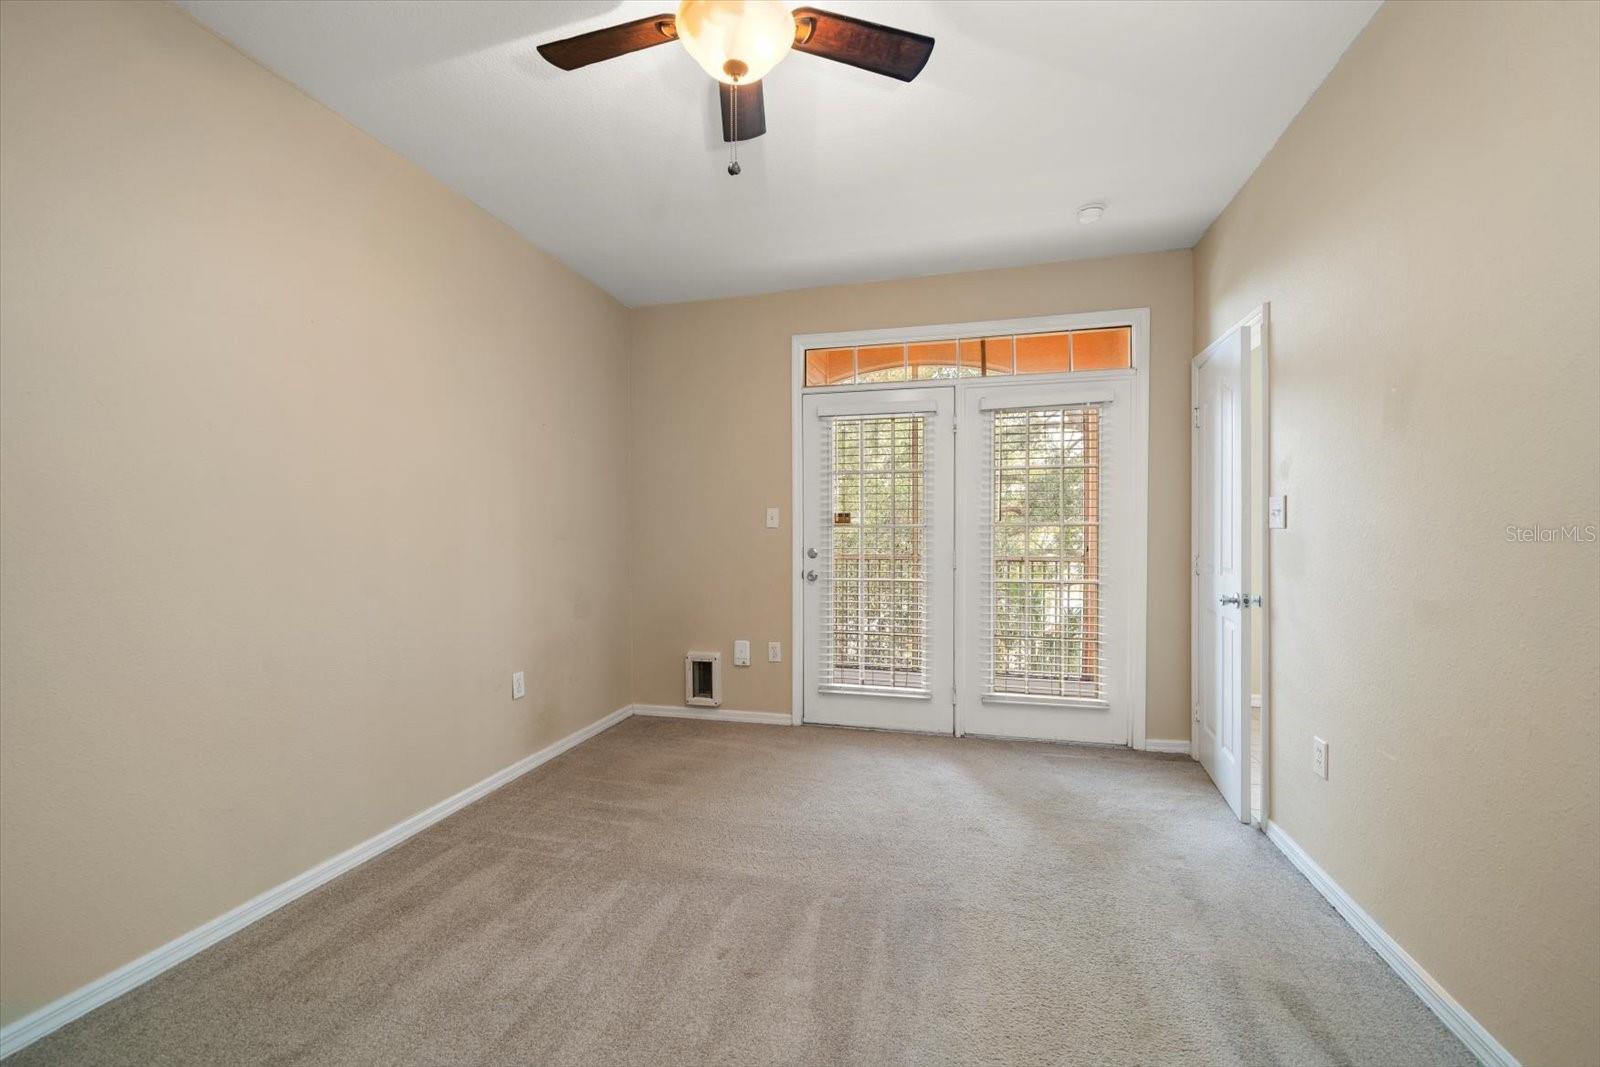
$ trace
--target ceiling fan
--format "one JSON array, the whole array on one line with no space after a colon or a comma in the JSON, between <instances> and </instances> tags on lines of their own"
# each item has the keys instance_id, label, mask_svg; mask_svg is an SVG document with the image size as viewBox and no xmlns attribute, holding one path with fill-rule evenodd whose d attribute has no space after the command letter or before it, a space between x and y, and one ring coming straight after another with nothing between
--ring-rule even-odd
<instances>
[{"instance_id":1,"label":"ceiling fan","mask_svg":"<svg viewBox=\"0 0 1600 1067\"><path fill-rule=\"evenodd\" d=\"M537 46L540 54L559 69L571 70L675 40L719 83L724 141L730 143L729 175L738 175L737 142L762 135L766 129L761 79L793 49L907 82L913 81L927 63L935 42L931 37L809 7L791 9L780 0L681 0L676 12L652 16Z\"/></svg>"}]
</instances>

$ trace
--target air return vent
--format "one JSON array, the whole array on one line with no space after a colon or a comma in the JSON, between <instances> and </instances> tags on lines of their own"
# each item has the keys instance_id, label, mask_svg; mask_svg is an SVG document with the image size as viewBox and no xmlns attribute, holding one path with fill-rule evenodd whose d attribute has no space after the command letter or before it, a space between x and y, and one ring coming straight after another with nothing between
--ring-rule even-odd
<instances>
[{"instance_id":1,"label":"air return vent","mask_svg":"<svg viewBox=\"0 0 1600 1067\"><path fill-rule=\"evenodd\" d=\"M717 707L721 705L721 673L720 654L713 652L689 652L685 659L685 705Z\"/></svg>"}]
</instances>

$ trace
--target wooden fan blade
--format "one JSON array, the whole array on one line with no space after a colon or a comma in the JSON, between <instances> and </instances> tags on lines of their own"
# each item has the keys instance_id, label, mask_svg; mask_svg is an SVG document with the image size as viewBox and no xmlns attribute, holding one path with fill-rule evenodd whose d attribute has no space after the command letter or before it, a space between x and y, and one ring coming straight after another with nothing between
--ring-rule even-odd
<instances>
[{"instance_id":1,"label":"wooden fan blade","mask_svg":"<svg viewBox=\"0 0 1600 1067\"><path fill-rule=\"evenodd\" d=\"M677 39L674 14L667 13L593 31L573 37L540 45L537 50L548 61L562 70L571 70Z\"/></svg>"},{"instance_id":2,"label":"wooden fan blade","mask_svg":"<svg viewBox=\"0 0 1600 1067\"><path fill-rule=\"evenodd\" d=\"M737 140L746 141L763 135L766 131L762 82L757 81L735 87L718 81L723 141L729 142L734 140L731 119L731 103L734 92L738 93L737 124Z\"/></svg>"},{"instance_id":3,"label":"wooden fan blade","mask_svg":"<svg viewBox=\"0 0 1600 1067\"><path fill-rule=\"evenodd\" d=\"M935 42L931 37L809 7L794 10L797 29L795 49L909 83L919 74L930 58Z\"/></svg>"}]
</instances>

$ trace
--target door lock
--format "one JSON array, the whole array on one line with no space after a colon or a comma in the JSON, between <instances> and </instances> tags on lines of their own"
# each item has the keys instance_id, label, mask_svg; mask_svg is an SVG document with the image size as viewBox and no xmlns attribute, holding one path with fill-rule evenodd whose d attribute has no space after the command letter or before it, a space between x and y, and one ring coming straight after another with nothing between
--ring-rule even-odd
<instances>
[{"instance_id":1,"label":"door lock","mask_svg":"<svg viewBox=\"0 0 1600 1067\"><path fill-rule=\"evenodd\" d=\"M814 559L818 558L818 549L814 548L808 548L806 554L807 558Z\"/></svg>"},{"instance_id":2,"label":"door lock","mask_svg":"<svg viewBox=\"0 0 1600 1067\"><path fill-rule=\"evenodd\" d=\"M1237 595L1219 597L1219 603L1226 606L1243 606L1241 597Z\"/></svg>"},{"instance_id":3,"label":"door lock","mask_svg":"<svg viewBox=\"0 0 1600 1067\"><path fill-rule=\"evenodd\" d=\"M819 576L817 570L808 570L805 575L805 581L813 583L817 581Z\"/></svg>"}]
</instances>

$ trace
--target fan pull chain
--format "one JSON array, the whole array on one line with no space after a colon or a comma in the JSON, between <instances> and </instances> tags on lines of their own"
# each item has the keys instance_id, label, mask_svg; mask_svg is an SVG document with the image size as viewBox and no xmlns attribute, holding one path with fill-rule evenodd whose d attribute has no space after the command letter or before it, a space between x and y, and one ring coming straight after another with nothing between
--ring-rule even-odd
<instances>
[{"instance_id":1,"label":"fan pull chain","mask_svg":"<svg viewBox=\"0 0 1600 1067\"><path fill-rule=\"evenodd\" d=\"M738 83L736 77L729 88L730 98L730 162L727 169L729 176L736 176L742 171L737 158L738 134Z\"/></svg>"}]
</instances>

